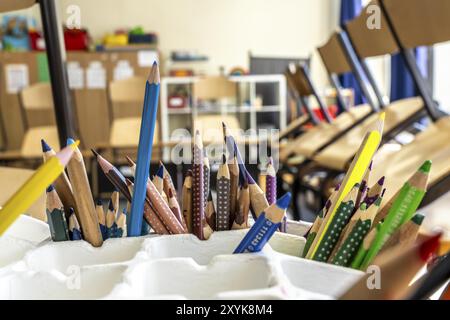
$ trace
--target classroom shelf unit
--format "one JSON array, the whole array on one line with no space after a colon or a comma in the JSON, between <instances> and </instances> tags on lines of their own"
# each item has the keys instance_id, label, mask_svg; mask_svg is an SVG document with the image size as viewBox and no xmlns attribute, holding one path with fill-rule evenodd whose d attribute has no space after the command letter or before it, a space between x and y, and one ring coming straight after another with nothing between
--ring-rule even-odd
<instances>
[{"instance_id":1,"label":"classroom shelf unit","mask_svg":"<svg viewBox=\"0 0 450 320\"><path fill-rule=\"evenodd\" d=\"M227 115L234 114L239 120L241 128L245 131L250 129L254 132L261 128L274 129L284 129L286 125L286 113L287 107L286 101L287 93L285 76L280 74L275 74L271 75L253 75L231 76L227 79L236 83L237 91L237 96L233 104L228 103L222 104L206 105L197 105L193 92L193 84L201 78L197 77L163 77L161 80L161 140L162 144L168 145L174 141L171 137L174 130L181 128L185 129L191 133L194 126L194 119L199 116L205 114ZM175 90L182 90L185 95L181 98L183 101L183 106L178 108L169 107L169 99ZM259 95L257 86L270 87L273 92L274 102L271 98L269 102L266 106L264 97ZM168 146L163 148L163 161L170 161L170 147ZM249 157L254 158L257 154L256 145L250 152Z\"/></svg>"}]
</instances>

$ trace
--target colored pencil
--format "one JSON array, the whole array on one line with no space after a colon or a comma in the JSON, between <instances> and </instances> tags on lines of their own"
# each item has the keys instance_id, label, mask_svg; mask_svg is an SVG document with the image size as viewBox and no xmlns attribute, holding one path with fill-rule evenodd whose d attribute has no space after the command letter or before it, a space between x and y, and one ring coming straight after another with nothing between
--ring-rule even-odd
<instances>
[{"instance_id":1,"label":"colored pencil","mask_svg":"<svg viewBox=\"0 0 450 320\"><path fill-rule=\"evenodd\" d=\"M70 182L65 171L63 171L54 182L54 187L65 209L66 208L76 208L75 199L74 199L72 187ZM44 141L46 140L41 139L41 143L43 154L44 163L45 162L52 157L56 156L56 152ZM68 214L68 209L65 213L66 217L67 222L69 217Z\"/></svg>"},{"instance_id":2,"label":"colored pencil","mask_svg":"<svg viewBox=\"0 0 450 320\"><path fill-rule=\"evenodd\" d=\"M156 190L160 193L163 199L167 204L169 199L167 193L164 189L164 167L161 163L157 171L157 172L153 178L152 181L155 186Z\"/></svg>"},{"instance_id":3,"label":"colored pencil","mask_svg":"<svg viewBox=\"0 0 450 320\"><path fill-rule=\"evenodd\" d=\"M335 255L332 258L331 263L338 265L345 266L349 266L356 254L365 236L369 231L372 223L378 211L381 204L382 198L380 197L367 209L367 204L362 203L361 207L366 208L365 210L358 211L359 215L359 218L351 229L349 229L348 235L343 238L342 243L338 248Z\"/></svg>"},{"instance_id":4,"label":"colored pencil","mask_svg":"<svg viewBox=\"0 0 450 320\"><path fill-rule=\"evenodd\" d=\"M103 240L106 240L107 238L107 234L106 221L105 214L102 201L101 199L98 199L96 203L96 210L100 228Z\"/></svg>"},{"instance_id":5,"label":"colored pencil","mask_svg":"<svg viewBox=\"0 0 450 320\"><path fill-rule=\"evenodd\" d=\"M426 161L409 181L404 184L402 190L393 204L383 223L381 228L373 242L360 267L365 270L379 252L385 243L389 238L403 223L411 218L419 206L425 194L431 167L431 161Z\"/></svg>"},{"instance_id":6,"label":"colored pencil","mask_svg":"<svg viewBox=\"0 0 450 320\"><path fill-rule=\"evenodd\" d=\"M158 215L152 207L148 198L146 198L146 201L144 205L144 217L149 224L152 228L157 234L168 234L170 233ZM129 190L129 193L132 194L133 193L134 185L129 179L126 179L126 183Z\"/></svg>"},{"instance_id":7,"label":"colored pencil","mask_svg":"<svg viewBox=\"0 0 450 320\"><path fill-rule=\"evenodd\" d=\"M66 165L72 157L76 144L71 146L66 147L39 167L31 177L7 200L2 209L0 209L0 237L21 214L25 213L28 208L44 193L48 186L54 182L59 175L63 172Z\"/></svg>"},{"instance_id":8,"label":"colored pencil","mask_svg":"<svg viewBox=\"0 0 450 320\"><path fill-rule=\"evenodd\" d=\"M425 217L425 216L417 212L410 220L406 222L391 235L382 248L381 251L382 252L393 247L405 247L410 245L416 241L419 231L421 225Z\"/></svg>"},{"instance_id":9,"label":"colored pencil","mask_svg":"<svg viewBox=\"0 0 450 320\"><path fill-rule=\"evenodd\" d=\"M126 208L124 208L121 214L120 212L117 217L115 223L117 227L115 237L119 238L126 237Z\"/></svg>"},{"instance_id":10,"label":"colored pencil","mask_svg":"<svg viewBox=\"0 0 450 320\"><path fill-rule=\"evenodd\" d=\"M376 201L380 196L383 189L383 188L385 177L383 176L372 186L368 189L363 201L367 206L368 207Z\"/></svg>"},{"instance_id":11,"label":"colored pencil","mask_svg":"<svg viewBox=\"0 0 450 320\"><path fill-rule=\"evenodd\" d=\"M117 230L117 226L115 222L116 221L116 217L119 211L119 201L118 192L114 191L109 202L106 216L106 220L107 238L114 238Z\"/></svg>"},{"instance_id":12,"label":"colored pencil","mask_svg":"<svg viewBox=\"0 0 450 320\"><path fill-rule=\"evenodd\" d=\"M230 175L230 195L229 197L230 203L229 224L228 229L230 229L234 221L236 214L238 202L239 177L239 168L236 156L234 156L229 160L228 167Z\"/></svg>"},{"instance_id":13,"label":"colored pencil","mask_svg":"<svg viewBox=\"0 0 450 320\"><path fill-rule=\"evenodd\" d=\"M137 163L134 186L135 184L131 206L127 234L132 237L141 236L142 223L146 194L150 163L152 155L153 140L157 115L159 90L160 86L160 80L159 71L156 60L153 65L145 87L145 93L142 116L137 157Z\"/></svg>"},{"instance_id":14,"label":"colored pencil","mask_svg":"<svg viewBox=\"0 0 450 320\"><path fill-rule=\"evenodd\" d=\"M206 221L213 231L216 231L216 211L215 209L213 200L211 190L210 190L207 201L207 207L206 205L205 213Z\"/></svg>"},{"instance_id":15,"label":"colored pencil","mask_svg":"<svg viewBox=\"0 0 450 320\"><path fill-rule=\"evenodd\" d=\"M324 217L331 206L331 201L332 200L328 199L324 207L319 213L316 218L306 237L306 242L303 250L302 257L305 257L310 248L312 243L314 240L315 236L316 236Z\"/></svg>"},{"instance_id":16,"label":"colored pencil","mask_svg":"<svg viewBox=\"0 0 450 320\"><path fill-rule=\"evenodd\" d=\"M184 219L186 223L187 229L189 233L192 233L192 190L193 192L192 185L192 171L188 170L185 177L182 190L182 211Z\"/></svg>"},{"instance_id":17,"label":"colored pencil","mask_svg":"<svg viewBox=\"0 0 450 320\"><path fill-rule=\"evenodd\" d=\"M67 141L67 145L74 145L75 147L74 154L67 166L68 175L72 184L77 211L75 211L82 230L84 239L89 242L92 246L97 247L101 246L103 242L102 235L100 229L94 202L85 166L83 157L79 149L76 145L73 139L69 138Z\"/></svg>"},{"instance_id":18,"label":"colored pencil","mask_svg":"<svg viewBox=\"0 0 450 320\"><path fill-rule=\"evenodd\" d=\"M332 205L316 236L309 252L306 257L311 258L315 256L320 243L321 243L326 232L330 228L330 224L334 217L339 206L344 198L354 186L356 183L360 183L381 141L384 123L385 113L382 113L377 121L374 122L372 126L366 134L357 153L356 154L345 176L337 194L337 200Z\"/></svg>"},{"instance_id":19,"label":"colored pencil","mask_svg":"<svg viewBox=\"0 0 450 320\"><path fill-rule=\"evenodd\" d=\"M202 197L204 196L203 189L204 179L203 172L204 174L203 159L203 146L202 139L198 130L197 130L194 137L193 152L193 162L192 166L193 178L192 211L192 230L193 234L197 236L200 240L204 240L203 230L204 214L204 203L205 199Z\"/></svg>"},{"instance_id":20,"label":"colored pencil","mask_svg":"<svg viewBox=\"0 0 450 320\"><path fill-rule=\"evenodd\" d=\"M283 196L274 204L269 207L262 213L260 215L233 253L257 252L261 250L278 228L287 208L288 208L291 198L291 194L288 192Z\"/></svg>"},{"instance_id":21,"label":"colored pencil","mask_svg":"<svg viewBox=\"0 0 450 320\"><path fill-rule=\"evenodd\" d=\"M361 204L361 203L366 196L367 191L368 187L368 183L370 178L371 173L373 164L373 161L371 161L369 165L361 182L360 189L356 202L356 207L359 208Z\"/></svg>"},{"instance_id":22,"label":"colored pencil","mask_svg":"<svg viewBox=\"0 0 450 320\"><path fill-rule=\"evenodd\" d=\"M82 235L80 226L78 220L74 211L73 208L69 208L70 217L69 218L69 236L71 241L80 240L82 240Z\"/></svg>"},{"instance_id":23,"label":"colored pencil","mask_svg":"<svg viewBox=\"0 0 450 320\"><path fill-rule=\"evenodd\" d=\"M420 283L419 287L411 294L407 297L412 300L425 299L430 296L441 287L449 280L450 276L450 254L448 254L440 261L425 275Z\"/></svg>"},{"instance_id":24,"label":"colored pencil","mask_svg":"<svg viewBox=\"0 0 450 320\"><path fill-rule=\"evenodd\" d=\"M66 241L70 240L69 236L68 227L63 205L53 185L51 185L47 188L46 197L46 208L47 218L50 230L51 236L53 241Z\"/></svg>"},{"instance_id":25,"label":"colored pencil","mask_svg":"<svg viewBox=\"0 0 450 320\"><path fill-rule=\"evenodd\" d=\"M164 173L163 182L164 192L167 196L168 198L168 202L169 206L177 219L180 223L185 231L187 232L187 226L183 216L182 213L179 203L178 203L176 190L170 175L162 163L161 164L163 168L163 175Z\"/></svg>"},{"instance_id":26,"label":"colored pencil","mask_svg":"<svg viewBox=\"0 0 450 320\"><path fill-rule=\"evenodd\" d=\"M234 221L232 227L232 229L245 229L249 227L248 222L248 217L250 205L250 201L249 188L247 183L244 183L240 192L239 197L239 203L237 213Z\"/></svg>"},{"instance_id":27,"label":"colored pencil","mask_svg":"<svg viewBox=\"0 0 450 320\"><path fill-rule=\"evenodd\" d=\"M210 165L208 157L205 155L204 154L203 161L203 196L205 209L206 209L207 203L207 199L209 194L210 188Z\"/></svg>"},{"instance_id":28,"label":"colored pencil","mask_svg":"<svg viewBox=\"0 0 450 320\"><path fill-rule=\"evenodd\" d=\"M265 169L263 170L265 171L261 171L258 177L258 184L261 190L266 194L266 179L267 175Z\"/></svg>"},{"instance_id":29,"label":"colored pencil","mask_svg":"<svg viewBox=\"0 0 450 320\"><path fill-rule=\"evenodd\" d=\"M375 238L381 227L382 223L379 223L376 228L371 229L366 235L363 240L355 256L350 264L350 267L356 269L360 269L361 267L362 262L364 259L367 253Z\"/></svg>"},{"instance_id":30,"label":"colored pencil","mask_svg":"<svg viewBox=\"0 0 450 320\"><path fill-rule=\"evenodd\" d=\"M250 200L252 209L256 217L260 217L259 216L265 209L269 207L269 206L268 202L264 193L256 183L249 173L247 171L247 178L249 186Z\"/></svg>"},{"instance_id":31,"label":"colored pencil","mask_svg":"<svg viewBox=\"0 0 450 320\"><path fill-rule=\"evenodd\" d=\"M229 230L230 208L230 175L228 166L226 163L226 158L223 154L223 162L219 166L217 177L217 205L216 228L217 231L224 231Z\"/></svg>"},{"instance_id":32,"label":"colored pencil","mask_svg":"<svg viewBox=\"0 0 450 320\"><path fill-rule=\"evenodd\" d=\"M169 207L171 210L173 214L180 224L184 221L177 199L176 199L172 189L169 189L168 192L169 201L168 202ZM187 228L186 226L182 224L182 229L183 227L184 232L187 232Z\"/></svg>"},{"instance_id":33,"label":"colored pencil","mask_svg":"<svg viewBox=\"0 0 450 320\"><path fill-rule=\"evenodd\" d=\"M403 248L395 248L382 254L374 261L374 265L379 267L379 271L377 275L372 272L369 272L364 276L344 294L339 298L343 300L380 300L389 299L391 300L403 298L408 289L409 284L413 279L421 268L426 264L429 259L438 249L440 235L437 235L417 245L411 246L406 250ZM378 275L379 281L374 280Z\"/></svg>"},{"instance_id":34,"label":"colored pencil","mask_svg":"<svg viewBox=\"0 0 450 320\"><path fill-rule=\"evenodd\" d=\"M237 160L237 163L239 167L239 185L241 186L243 185L246 180L247 182L246 175L247 171L242 157L240 151L234 138L231 134L230 131L224 122L222 122L224 139L228 152L231 155L235 155Z\"/></svg>"},{"instance_id":35,"label":"colored pencil","mask_svg":"<svg viewBox=\"0 0 450 320\"><path fill-rule=\"evenodd\" d=\"M322 238L322 241L317 244L317 249L315 249L315 253L310 257L314 260L326 262L330 256L333 249L337 242L342 231L354 212L354 208L360 185L356 183L350 192L346 195L337 209L333 219L330 220L330 226L325 232ZM312 246L309 251L314 250Z\"/></svg>"},{"instance_id":36,"label":"colored pencil","mask_svg":"<svg viewBox=\"0 0 450 320\"><path fill-rule=\"evenodd\" d=\"M270 157L267 165L265 175L266 173L266 188L265 192L266 194L266 198L269 204L270 205L276 202L277 188L276 173L273 164L273 159Z\"/></svg>"}]
</instances>

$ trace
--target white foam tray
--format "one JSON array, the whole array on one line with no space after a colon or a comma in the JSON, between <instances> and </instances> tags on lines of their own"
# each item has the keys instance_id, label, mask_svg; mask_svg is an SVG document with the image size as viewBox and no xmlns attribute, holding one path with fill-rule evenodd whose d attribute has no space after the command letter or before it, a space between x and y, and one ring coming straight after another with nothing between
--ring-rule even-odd
<instances>
[{"instance_id":1,"label":"white foam tray","mask_svg":"<svg viewBox=\"0 0 450 320\"><path fill-rule=\"evenodd\" d=\"M215 232L208 241L200 241L194 235L148 236L135 238L107 239L101 248L94 248L84 241L70 242L51 242L46 224L23 215L0 240L0 299L279 299L332 299L337 297L358 280L362 273L358 271L303 259L298 257L306 241L302 236L310 224L299 222L288 222L288 234L276 233L262 252L255 254L231 254L245 234L246 230Z\"/></svg>"}]
</instances>

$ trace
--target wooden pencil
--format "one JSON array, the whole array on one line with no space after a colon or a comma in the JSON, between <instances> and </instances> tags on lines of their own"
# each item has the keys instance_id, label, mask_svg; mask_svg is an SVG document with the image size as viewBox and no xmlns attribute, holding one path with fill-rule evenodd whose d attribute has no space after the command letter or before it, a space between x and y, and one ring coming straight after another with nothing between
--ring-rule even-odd
<instances>
[{"instance_id":1,"label":"wooden pencil","mask_svg":"<svg viewBox=\"0 0 450 320\"><path fill-rule=\"evenodd\" d=\"M229 225L228 229L230 229L235 219L238 202L239 175L239 168L236 156L235 155L229 160L228 169L229 167L230 177L230 196L229 198L230 202Z\"/></svg>"},{"instance_id":2,"label":"wooden pencil","mask_svg":"<svg viewBox=\"0 0 450 320\"><path fill-rule=\"evenodd\" d=\"M204 214L204 195L203 191L204 181L203 153L203 144L202 139L198 130L197 130L194 137L193 152L193 162L192 167L193 177L192 220L192 228L193 234L197 236L200 240L204 240L203 230Z\"/></svg>"},{"instance_id":3,"label":"wooden pencil","mask_svg":"<svg viewBox=\"0 0 450 320\"><path fill-rule=\"evenodd\" d=\"M115 237L119 238L126 237L126 208L124 208L121 214L120 212L116 218L116 219L115 223L117 227Z\"/></svg>"},{"instance_id":4,"label":"wooden pencil","mask_svg":"<svg viewBox=\"0 0 450 320\"><path fill-rule=\"evenodd\" d=\"M67 222L69 217L67 208L71 207L76 209L76 204L74 199L72 186L67 175L64 170L53 183L57 193L63 205L66 209L65 216ZM48 161L48 160L56 155L56 152L46 143L44 139L41 139L41 142L44 162Z\"/></svg>"},{"instance_id":5,"label":"wooden pencil","mask_svg":"<svg viewBox=\"0 0 450 320\"><path fill-rule=\"evenodd\" d=\"M249 186L250 200L252 209L256 217L260 217L259 216L265 209L269 207L269 206L268 202L264 193L261 189L256 183L255 181L247 171L247 179Z\"/></svg>"},{"instance_id":6,"label":"wooden pencil","mask_svg":"<svg viewBox=\"0 0 450 320\"><path fill-rule=\"evenodd\" d=\"M419 231L421 225L425 217L425 216L417 212L410 220L406 222L395 232L392 235L386 242L380 251L382 252L389 249L393 247L405 247L410 245L416 241Z\"/></svg>"},{"instance_id":7,"label":"wooden pencil","mask_svg":"<svg viewBox=\"0 0 450 320\"><path fill-rule=\"evenodd\" d=\"M369 188L363 200L364 204L365 202L367 206L368 207L376 201L380 196L382 192L385 179L384 175L372 186Z\"/></svg>"},{"instance_id":8,"label":"wooden pencil","mask_svg":"<svg viewBox=\"0 0 450 320\"><path fill-rule=\"evenodd\" d=\"M216 228L217 231L224 231L229 230L230 208L230 175L228 166L226 163L226 157L227 156L223 155L223 160L222 164L220 164L217 175L217 205Z\"/></svg>"},{"instance_id":9,"label":"wooden pencil","mask_svg":"<svg viewBox=\"0 0 450 320\"><path fill-rule=\"evenodd\" d=\"M157 172L153 178L152 181L155 186L156 190L160 193L163 199L167 204L169 200L169 197L166 190L164 188L164 167L161 163L157 171Z\"/></svg>"},{"instance_id":10,"label":"wooden pencil","mask_svg":"<svg viewBox=\"0 0 450 320\"><path fill-rule=\"evenodd\" d=\"M375 239L371 247L365 257L361 265L361 269L365 269L372 261L392 234L405 222L411 218L419 206L425 194L431 167L431 161L425 161L422 165L410 180L403 185L402 190L392 206L384 221L382 226Z\"/></svg>"},{"instance_id":11,"label":"wooden pencil","mask_svg":"<svg viewBox=\"0 0 450 320\"><path fill-rule=\"evenodd\" d=\"M426 264L429 259L438 249L440 235L437 235L417 245L412 246L405 250L405 248L395 248L382 254L374 261L373 265L378 267L379 271L378 275L379 281L375 280L373 272L369 272L364 276L344 294L339 298L343 300L393 300L403 298L408 289L409 284L420 269Z\"/></svg>"},{"instance_id":12,"label":"wooden pencil","mask_svg":"<svg viewBox=\"0 0 450 320\"><path fill-rule=\"evenodd\" d=\"M225 145L230 155L235 155L237 160L237 163L239 167L239 185L242 186L247 179L246 176L247 172L244 161L241 154L236 142L234 138L231 134L230 131L224 122L222 122L224 139Z\"/></svg>"},{"instance_id":13,"label":"wooden pencil","mask_svg":"<svg viewBox=\"0 0 450 320\"><path fill-rule=\"evenodd\" d=\"M236 216L231 229L235 230L236 229L245 229L249 227L248 222L248 217L250 205L250 201L249 188L247 183L244 183L240 192L239 197L239 204Z\"/></svg>"},{"instance_id":14,"label":"wooden pencil","mask_svg":"<svg viewBox=\"0 0 450 320\"><path fill-rule=\"evenodd\" d=\"M114 200L111 198L108 204L108 207L106 215L106 219L107 239L112 238L115 236L116 232L116 227L115 222L117 209L115 206Z\"/></svg>"},{"instance_id":15,"label":"wooden pencil","mask_svg":"<svg viewBox=\"0 0 450 320\"><path fill-rule=\"evenodd\" d=\"M209 194L210 188L210 165L208 157L207 158L206 153L203 158L203 196L205 209L206 209L207 203L207 199Z\"/></svg>"},{"instance_id":16,"label":"wooden pencil","mask_svg":"<svg viewBox=\"0 0 450 320\"><path fill-rule=\"evenodd\" d=\"M192 191L193 193L192 184L193 184L192 179L192 171L188 170L185 177L182 190L182 211L184 219L186 223L187 229L189 233L192 233Z\"/></svg>"},{"instance_id":17,"label":"wooden pencil","mask_svg":"<svg viewBox=\"0 0 450 320\"><path fill-rule=\"evenodd\" d=\"M356 269L361 269L361 265L368 251L381 227L382 223L379 223L377 226L369 231L364 238L355 256L351 262L349 267Z\"/></svg>"},{"instance_id":18,"label":"wooden pencil","mask_svg":"<svg viewBox=\"0 0 450 320\"><path fill-rule=\"evenodd\" d=\"M171 210L176 219L179 221L182 226L183 230L187 233L188 232L187 227L188 226L184 225L183 226L184 220L182 217L181 209L180 208L177 199L176 199L172 189L168 189L168 195L169 199L168 203L169 207Z\"/></svg>"},{"instance_id":19,"label":"wooden pencil","mask_svg":"<svg viewBox=\"0 0 450 320\"><path fill-rule=\"evenodd\" d=\"M210 189L209 194L207 200L207 205L205 211L205 213L206 221L213 231L216 231L216 212L212 196L212 193Z\"/></svg>"},{"instance_id":20,"label":"wooden pencil","mask_svg":"<svg viewBox=\"0 0 450 320\"><path fill-rule=\"evenodd\" d=\"M129 220L127 224L127 234L132 237L141 235L143 216L149 173L150 163L152 155L153 140L157 116L158 103L160 84L160 78L158 65L155 61L152 67L148 78L145 85L145 92L143 108L141 120L141 124L137 156L137 162L134 185L135 184L131 206L131 211L129 215Z\"/></svg>"},{"instance_id":21,"label":"wooden pencil","mask_svg":"<svg viewBox=\"0 0 450 320\"><path fill-rule=\"evenodd\" d=\"M370 178L371 173L373 164L373 161L371 161L369 165L361 182L360 187L360 191L357 198L356 203L356 207L359 208L361 204L361 203L366 196L367 191L368 187L368 183Z\"/></svg>"},{"instance_id":22,"label":"wooden pencil","mask_svg":"<svg viewBox=\"0 0 450 320\"><path fill-rule=\"evenodd\" d=\"M107 234L106 221L105 214L102 201L101 199L97 199L96 206L96 210L100 228L103 240L106 240L107 238Z\"/></svg>"},{"instance_id":23,"label":"wooden pencil","mask_svg":"<svg viewBox=\"0 0 450 320\"><path fill-rule=\"evenodd\" d=\"M68 226L62 202L59 197L53 185L51 185L47 188L46 195L46 207L47 219L50 231L51 236L53 241L66 241L70 240Z\"/></svg>"},{"instance_id":24,"label":"wooden pencil","mask_svg":"<svg viewBox=\"0 0 450 320\"><path fill-rule=\"evenodd\" d=\"M82 240L82 235L80 226L78 220L76 216L73 208L69 208L69 215L70 213L69 220L69 236L71 241L80 240Z\"/></svg>"},{"instance_id":25,"label":"wooden pencil","mask_svg":"<svg viewBox=\"0 0 450 320\"><path fill-rule=\"evenodd\" d=\"M360 183L381 142L384 123L385 115L384 111L373 124L365 136L358 151L355 156L341 184L336 196L336 201L332 205L320 228L306 257L311 258L316 255L317 248L319 248L318 243L322 242L323 237L330 226L330 224L334 217L338 208L340 205L343 199L350 191L356 183Z\"/></svg>"},{"instance_id":26,"label":"wooden pencil","mask_svg":"<svg viewBox=\"0 0 450 320\"><path fill-rule=\"evenodd\" d=\"M274 203L275 203L277 194L277 187L276 174L275 169L273 165L273 159L270 157L267 165L265 173L266 177L266 188L265 192L266 194L266 198L269 204L270 205Z\"/></svg>"},{"instance_id":27,"label":"wooden pencil","mask_svg":"<svg viewBox=\"0 0 450 320\"><path fill-rule=\"evenodd\" d=\"M78 147L76 147L72 158L67 166L68 175L72 184L77 211L75 211L76 214L83 232L83 238L95 247L101 246L103 242L102 234L101 233L90 186L84 162L83 157ZM69 138L66 145L74 145L75 143L74 139Z\"/></svg>"}]
</instances>

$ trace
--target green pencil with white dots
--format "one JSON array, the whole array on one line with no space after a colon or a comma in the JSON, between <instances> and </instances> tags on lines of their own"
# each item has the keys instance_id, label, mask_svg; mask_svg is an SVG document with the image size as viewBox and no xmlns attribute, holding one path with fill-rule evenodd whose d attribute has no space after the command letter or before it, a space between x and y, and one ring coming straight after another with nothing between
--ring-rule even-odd
<instances>
[{"instance_id":1,"label":"green pencil with white dots","mask_svg":"<svg viewBox=\"0 0 450 320\"><path fill-rule=\"evenodd\" d=\"M330 227L326 231L322 239L317 245L317 249L312 257L313 260L325 262L327 261L332 252L334 247L338 241L341 233L351 217L353 215L356 201L359 191L360 184L356 183L350 191L345 197L339 206L337 210L330 223Z\"/></svg>"},{"instance_id":2,"label":"green pencil with white dots","mask_svg":"<svg viewBox=\"0 0 450 320\"><path fill-rule=\"evenodd\" d=\"M358 220L349 233L347 237L343 240L342 244L338 249L331 262L333 264L343 266L349 266L356 254L364 238L369 231L375 217L379 210L382 201L382 197L378 197L375 201L375 203L368 208L367 208L365 203L361 204L364 210L360 210L360 216Z\"/></svg>"}]
</instances>

